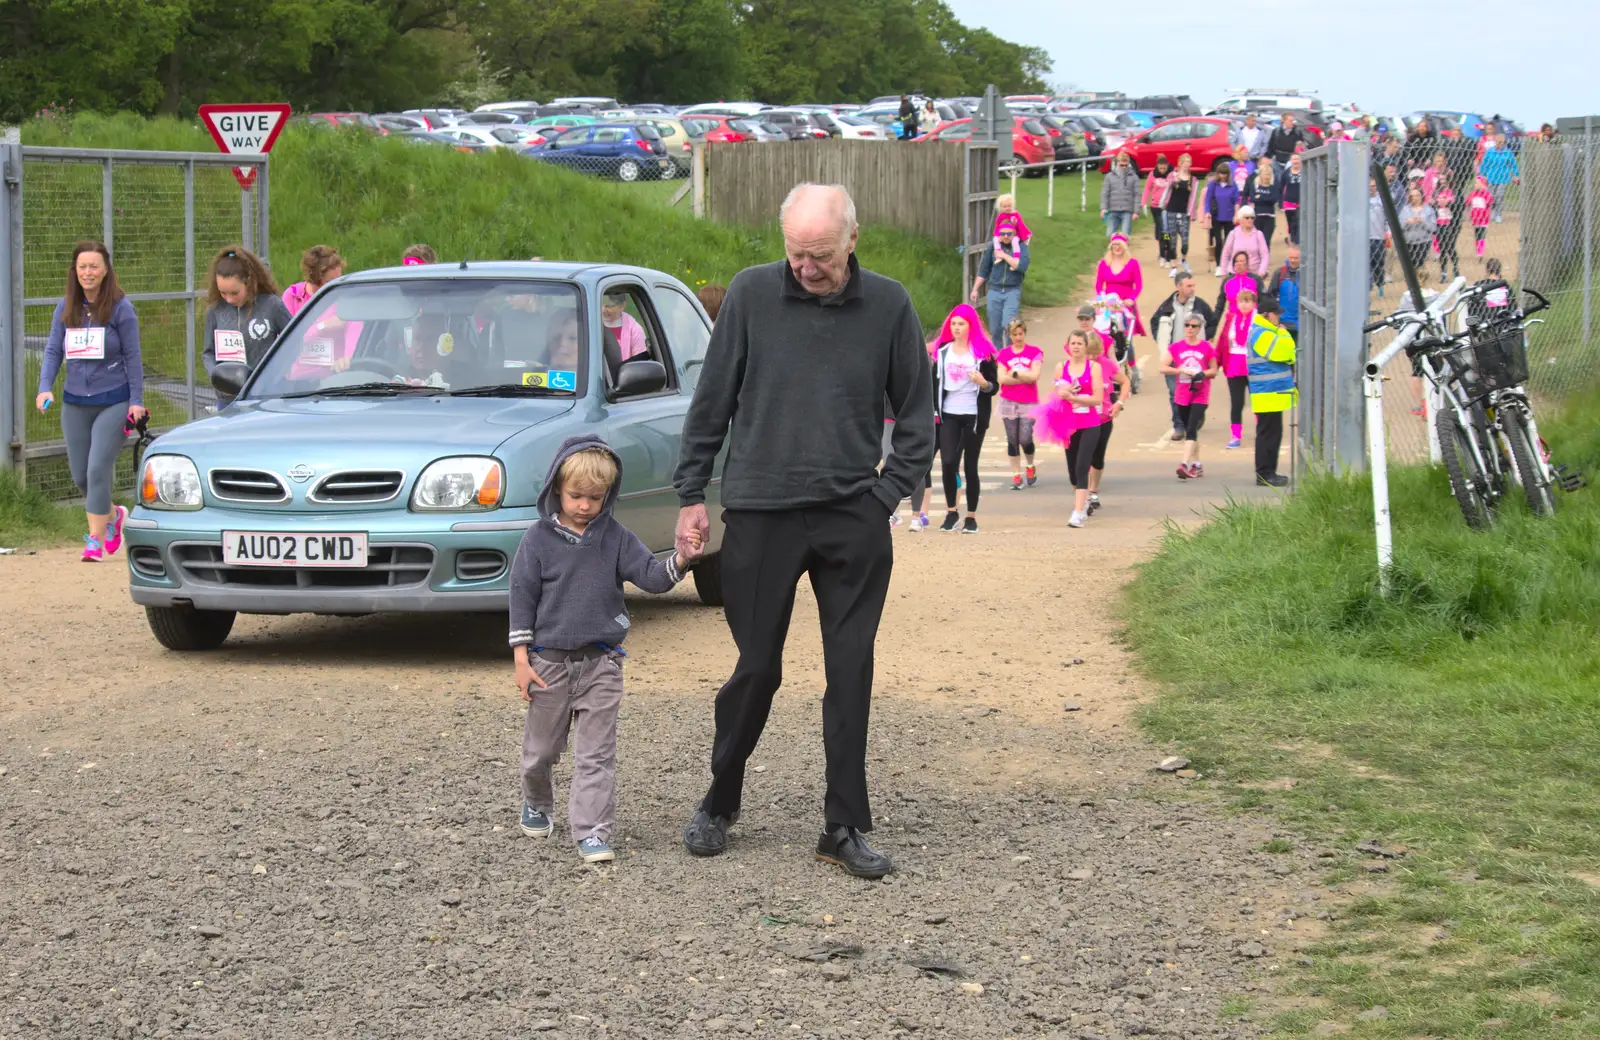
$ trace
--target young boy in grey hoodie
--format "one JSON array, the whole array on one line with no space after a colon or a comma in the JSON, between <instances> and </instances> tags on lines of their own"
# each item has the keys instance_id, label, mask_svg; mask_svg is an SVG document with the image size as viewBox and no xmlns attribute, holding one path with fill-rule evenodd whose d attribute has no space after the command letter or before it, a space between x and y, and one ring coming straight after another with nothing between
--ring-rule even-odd
<instances>
[{"instance_id":1,"label":"young boy in grey hoodie","mask_svg":"<svg viewBox=\"0 0 1600 1040\"><path fill-rule=\"evenodd\" d=\"M510 589L510 634L517 686L528 703L521 762L524 803L520 826L529 836L548 836L553 830L552 770L572 729L574 762L569 804L569 829L584 862L613 861L616 856L609 843L615 815L616 735L623 688L621 644L630 626L622 592L625 581L651 593L665 593L680 581L690 560L681 550L664 563L612 516L621 477L621 460L599 436L574 436L563 442L552 463L538 499L538 519L526 530L513 562Z\"/></svg>"}]
</instances>

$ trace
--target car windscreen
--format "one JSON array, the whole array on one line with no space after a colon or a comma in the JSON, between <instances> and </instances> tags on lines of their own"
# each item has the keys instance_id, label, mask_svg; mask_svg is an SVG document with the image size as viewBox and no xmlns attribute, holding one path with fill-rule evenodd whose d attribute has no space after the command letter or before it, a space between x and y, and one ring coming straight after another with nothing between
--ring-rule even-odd
<instances>
[{"instance_id":1,"label":"car windscreen","mask_svg":"<svg viewBox=\"0 0 1600 1040\"><path fill-rule=\"evenodd\" d=\"M454 390L490 386L543 387L573 392L584 383L588 360L577 288L566 282L464 278L431 278L331 285L310 303L264 361L242 398L261 399L371 385L376 393L407 386Z\"/></svg>"}]
</instances>

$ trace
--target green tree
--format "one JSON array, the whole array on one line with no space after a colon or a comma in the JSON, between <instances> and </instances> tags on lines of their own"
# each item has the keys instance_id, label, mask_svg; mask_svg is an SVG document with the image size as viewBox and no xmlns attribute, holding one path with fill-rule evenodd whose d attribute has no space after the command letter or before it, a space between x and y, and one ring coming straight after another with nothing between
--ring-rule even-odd
<instances>
[{"instance_id":1,"label":"green tree","mask_svg":"<svg viewBox=\"0 0 1600 1040\"><path fill-rule=\"evenodd\" d=\"M744 95L747 89L747 71L736 7L728 0L657 0L655 12L646 31L620 54L617 90L628 100L642 102L679 102L709 99L730 99Z\"/></svg>"}]
</instances>

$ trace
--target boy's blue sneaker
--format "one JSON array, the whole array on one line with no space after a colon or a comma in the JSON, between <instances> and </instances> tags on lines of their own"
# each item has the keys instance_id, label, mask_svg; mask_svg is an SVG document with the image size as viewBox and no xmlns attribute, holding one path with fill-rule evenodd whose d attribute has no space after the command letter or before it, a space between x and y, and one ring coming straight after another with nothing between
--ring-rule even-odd
<instances>
[{"instance_id":1,"label":"boy's blue sneaker","mask_svg":"<svg viewBox=\"0 0 1600 1040\"><path fill-rule=\"evenodd\" d=\"M578 848L580 855L584 863L609 862L615 860L615 851L604 841L595 837L589 837L578 841Z\"/></svg>"},{"instance_id":2,"label":"boy's blue sneaker","mask_svg":"<svg viewBox=\"0 0 1600 1040\"><path fill-rule=\"evenodd\" d=\"M525 834L536 837L547 837L553 832L553 824L551 818L546 813L536 810L525 804L521 814L520 827Z\"/></svg>"}]
</instances>

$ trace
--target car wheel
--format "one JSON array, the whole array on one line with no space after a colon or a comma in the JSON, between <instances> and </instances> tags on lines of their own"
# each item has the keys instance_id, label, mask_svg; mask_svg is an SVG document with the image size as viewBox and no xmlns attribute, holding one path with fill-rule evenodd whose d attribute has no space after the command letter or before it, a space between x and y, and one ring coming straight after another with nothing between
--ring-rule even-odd
<instances>
[{"instance_id":1,"label":"car wheel","mask_svg":"<svg viewBox=\"0 0 1600 1040\"><path fill-rule=\"evenodd\" d=\"M697 593L702 603L708 606L719 607L724 605L722 575L721 556L720 551L709 555L696 562L692 569Z\"/></svg>"},{"instance_id":2,"label":"car wheel","mask_svg":"<svg viewBox=\"0 0 1600 1040\"><path fill-rule=\"evenodd\" d=\"M215 649L225 641L235 623L236 611L199 610L190 606L170 607L146 606L148 625L158 641L166 648L177 651L194 651Z\"/></svg>"},{"instance_id":3,"label":"car wheel","mask_svg":"<svg viewBox=\"0 0 1600 1040\"><path fill-rule=\"evenodd\" d=\"M678 176L679 169L676 162L672 161L660 171L659 178L663 180L671 180Z\"/></svg>"},{"instance_id":4,"label":"car wheel","mask_svg":"<svg viewBox=\"0 0 1600 1040\"><path fill-rule=\"evenodd\" d=\"M642 170L638 163L630 159L621 161L617 169L618 179L625 182L633 182L639 180Z\"/></svg>"}]
</instances>

